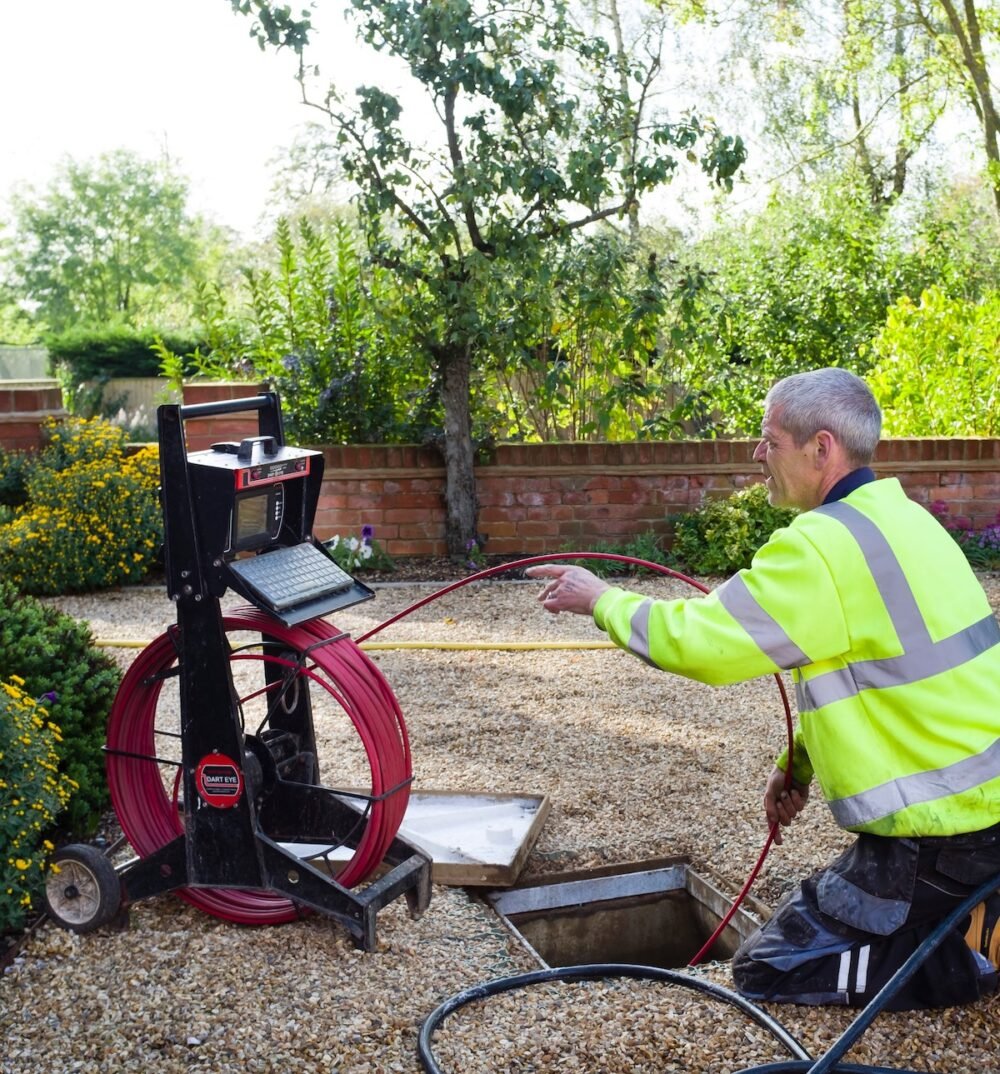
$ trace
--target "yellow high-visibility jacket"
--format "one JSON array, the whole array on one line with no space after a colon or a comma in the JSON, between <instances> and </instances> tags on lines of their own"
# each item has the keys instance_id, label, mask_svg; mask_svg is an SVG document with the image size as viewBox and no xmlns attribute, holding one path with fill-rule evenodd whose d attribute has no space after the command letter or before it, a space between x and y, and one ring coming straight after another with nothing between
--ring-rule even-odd
<instances>
[{"instance_id":1,"label":"yellow high-visibility jacket","mask_svg":"<svg viewBox=\"0 0 1000 1074\"><path fill-rule=\"evenodd\" d=\"M703 599L656 601L615 588L603 594L594 609L595 622L617 643L655 666L711 684L727 684L790 668L800 717L793 748L793 778L804 785L815 775L837 822L846 829L888 836L947 835L979 830L1000 822L1000 629L983 590L957 544L925 508L908 499L896 479L866 483L841 500L805 512L775 534L744 569ZM776 763L788 767L784 753Z\"/></svg>"}]
</instances>

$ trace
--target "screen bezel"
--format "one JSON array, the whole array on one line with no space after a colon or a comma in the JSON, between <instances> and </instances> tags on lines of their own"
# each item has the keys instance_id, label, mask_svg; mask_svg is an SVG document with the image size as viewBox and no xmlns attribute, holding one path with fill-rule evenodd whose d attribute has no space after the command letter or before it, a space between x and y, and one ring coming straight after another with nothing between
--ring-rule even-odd
<instances>
[{"instance_id":1,"label":"screen bezel","mask_svg":"<svg viewBox=\"0 0 1000 1074\"><path fill-rule=\"evenodd\" d=\"M276 541L281 526L284 504L284 489L279 483L271 486L246 491L237 494L234 501L231 525L230 542L230 551L235 552L254 550L266 547ZM240 534L242 506L255 500L264 500L264 514L263 525L249 533Z\"/></svg>"}]
</instances>

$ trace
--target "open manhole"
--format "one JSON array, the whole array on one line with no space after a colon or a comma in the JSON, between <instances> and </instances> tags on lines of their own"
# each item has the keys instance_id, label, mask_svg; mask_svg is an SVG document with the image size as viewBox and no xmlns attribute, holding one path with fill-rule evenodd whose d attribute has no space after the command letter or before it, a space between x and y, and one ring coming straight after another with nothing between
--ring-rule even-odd
<instances>
[{"instance_id":1,"label":"open manhole","mask_svg":"<svg viewBox=\"0 0 1000 1074\"><path fill-rule=\"evenodd\" d=\"M627 871L582 873L568 879L490 893L486 898L519 939L548 967L596 963L628 963L674 968L686 966L708 940L730 908L733 902L712 882L696 873L685 861L649 868L636 867ZM760 922L740 907L706 956L710 960L727 960Z\"/></svg>"}]
</instances>

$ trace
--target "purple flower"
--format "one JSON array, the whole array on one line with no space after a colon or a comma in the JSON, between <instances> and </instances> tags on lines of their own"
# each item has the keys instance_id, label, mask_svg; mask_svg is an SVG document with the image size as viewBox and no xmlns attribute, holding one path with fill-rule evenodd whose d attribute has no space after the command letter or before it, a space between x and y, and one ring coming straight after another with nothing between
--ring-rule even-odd
<instances>
[{"instance_id":1,"label":"purple flower","mask_svg":"<svg viewBox=\"0 0 1000 1074\"><path fill-rule=\"evenodd\" d=\"M365 543L370 543L374 536L374 530L372 526L367 524L362 527L361 533L362 541Z\"/></svg>"}]
</instances>

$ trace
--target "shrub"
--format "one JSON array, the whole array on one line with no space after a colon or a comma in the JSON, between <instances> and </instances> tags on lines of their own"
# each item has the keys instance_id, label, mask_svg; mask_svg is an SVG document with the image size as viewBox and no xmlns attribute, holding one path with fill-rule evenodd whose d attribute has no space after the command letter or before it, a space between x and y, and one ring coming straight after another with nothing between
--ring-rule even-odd
<instances>
[{"instance_id":1,"label":"shrub","mask_svg":"<svg viewBox=\"0 0 1000 1074\"><path fill-rule=\"evenodd\" d=\"M979 530L973 528L970 520L962 516L949 516L948 505L942 501L935 501L930 506L931 512L951 535L962 550L971 566L978 570L989 570L1000 569L1000 510L993 523Z\"/></svg>"},{"instance_id":2,"label":"shrub","mask_svg":"<svg viewBox=\"0 0 1000 1074\"><path fill-rule=\"evenodd\" d=\"M51 368L62 372L73 388L80 382L110 377L154 377L159 375L160 357L155 344L160 340L175 353L182 356L191 356L199 346L198 341L169 335L165 337L152 330L138 331L122 325L100 329L86 326L78 327L46 338Z\"/></svg>"},{"instance_id":3,"label":"shrub","mask_svg":"<svg viewBox=\"0 0 1000 1074\"><path fill-rule=\"evenodd\" d=\"M0 931L21 928L44 884L45 856L55 847L46 837L55 819L67 804L75 787L71 779L58 771L59 757L55 746L61 741L59 727L49 720L47 711L22 689L26 681L13 675L9 682L0 683Z\"/></svg>"},{"instance_id":4,"label":"shrub","mask_svg":"<svg viewBox=\"0 0 1000 1074\"><path fill-rule=\"evenodd\" d=\"M0 445L0 506L12 508L22 506L28 500L27 477L35 461L35 455L27 452L7 451Z\"/></svg>"},{"instance_id":5,"label":"shrub","mask_svg":"<svg viewBox=\"0 0 1000 1074\"><path fill-rule=\"evenodd\" d=\"M663 549L660 539L654 532L650 531L634 538L628 542L618 544L610 542L598 542L589 551L611 555L622 555L666 566L670 564L670 557ZM648 568L630 565L617 560L588 558L574 562L601 577L605 578L635 574L650 573Z\"/></svg>"},{"instance_id":6,"label":"shrub","mask_svg":"<svg viewBox=\"0 0 1000 1074\"><path fill-rule=\"evenodd\" d=\"M749 566L754 555L776 529L789 524L796 514L793 509L772 507L769 503L767 489L762 483L736 492L726 499L709 502L693 513L676 517L672 553L676 562L694 573L705 575L728 575Z\"/></svg>"},{"instance_id":7,"label":"shrub","mask_svg":"<svg viewBox=\"0 0 1000 1074\"><path fill-rule=\"evenodd\" d=\"M90 831L109 804L103 754L106 720L120 680L120 672L112 659L94 646L89 627L31 597L18 594L8 582L0 578L0 604L6 609L0 627L0 668L17 670L26 693L33 697L47 697L46 706L54 723L61 727L60 772L76 784L64 818L71 831Z\"/></svg>"},{"instance_id":8,"label":"shrub","mask_svg":"<svg viewBox=\"0 0 1000 1074\"><path fill-rule=\"evenodd\" d=\"M50 595L101 588L141 580L157 560L162 540L162 521L157 495L159 476L156 450L150 447L126 457L124 431L100 419L74 419L62 425L50 421L48 428L49 442L26 476L27 501L7 522L0 521L0 573L27 594Z\"/></svg>"}]
</instances>

